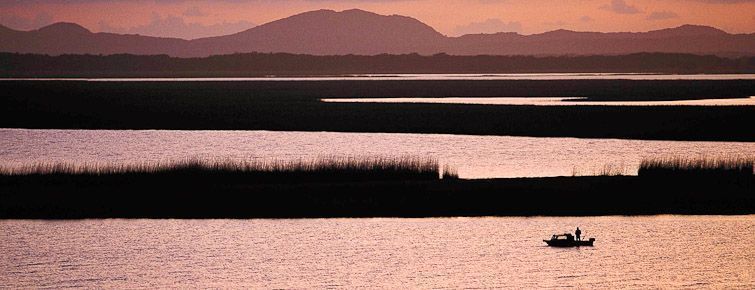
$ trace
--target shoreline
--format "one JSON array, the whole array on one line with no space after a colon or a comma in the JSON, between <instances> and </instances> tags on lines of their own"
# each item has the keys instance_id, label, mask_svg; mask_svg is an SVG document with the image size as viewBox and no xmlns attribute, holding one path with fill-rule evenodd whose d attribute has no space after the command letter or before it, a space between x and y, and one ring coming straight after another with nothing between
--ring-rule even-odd
<instances>
[{"instance_id":1,"label":"shoreline","mask_svg":"<svg viewBox=\"0 0 755 290\"><path fill-rule=\"evenodd\" d=\"M613 55L563 55L559 56L495 55L456 55L438 54L430 56L415 54L360 55L316 55L277 53L246 53L187 58L171 57L164 55L135 55L131 54L103 55L72 54L53 56L38 54L25 54L0 52L0 62L8 62L8 67L0 67L0 77L70 77L127 77L140 76L163 77L239 77L276 75L285 76L317 75L422 74L460 74L465 73L484 74L539 73L593 73L598 72L613 73L722 74L755 72L752 56L729 57L683 53L633 53Z\"/></svg>"}]
</instances>

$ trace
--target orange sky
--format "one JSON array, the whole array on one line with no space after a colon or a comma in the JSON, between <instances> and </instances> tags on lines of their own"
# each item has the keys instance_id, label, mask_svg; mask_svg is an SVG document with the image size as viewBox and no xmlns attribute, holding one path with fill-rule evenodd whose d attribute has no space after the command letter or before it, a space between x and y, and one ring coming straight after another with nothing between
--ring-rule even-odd
<instances>
[{"instance_id":1,"label":"orange sky","mask_svg":"<svg viewBox=\"0 0 755 290\"><path fill-rule=\"evenodd\" d=\"M755 0L525 0L225 0L203 1L175 0L139 0L127 1L105 0L73 0L65 1L41 0L10 0L0 2L0 23L13 28L25 30L58 21L76 22L94 31L108 31L191 38L235 32L249 27L310 10L323 9L340 10L358 8L382 14L399 14L413 17L428 24L444 34L453 36L465 33L507 31L515 31L525 34L538 33L561 28L584 31L641 31L678 26L684 24L698 24L714 26L733 33L755 33Z\"/></svg>"}]
</instances>

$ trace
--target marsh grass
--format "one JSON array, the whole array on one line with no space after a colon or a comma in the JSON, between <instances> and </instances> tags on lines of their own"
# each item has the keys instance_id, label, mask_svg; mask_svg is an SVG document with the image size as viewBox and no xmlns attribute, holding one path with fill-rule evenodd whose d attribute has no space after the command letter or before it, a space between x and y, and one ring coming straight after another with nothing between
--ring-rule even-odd
<instances>
[{"instance_id":1,"label":"marsh grass","mask_svg":"<svg viewBox=\"0 0 755 290\"><path fill-rule=\"evenodd\" d=\"M81 164L42 162L24 166L8 167L0 167L0 177L38 176L54 178L75 177L126 177L149 176L168 178L184 178L190 181L195 178L205 181L210 178L220 181L230 181L239 182L260 180L290 182L301 181L396 180L414 180L457 179L459 174L449 165L441 166L436 159L415 157L325 157L309 160L299 160L291 161L271 160L257 161L184 159L176 161L154 162L135 164L111 164L89 163Z\"/></svg>"},{"instance_id":2,"label":"marsh grass","mask_svg":"<svg viewBox=\"0 0 755 290\"><path fill-rule=\"evenodd\" d=\"M583 168L573 167L572 172L572 177L581 176L622 176L635 175L631 167L621 163L615 164L612 163L608 164L604 164L603 166L595 168Z\"/></svg>"},{"instance_id":3,"label":"marsh grass","mask_svg":"<svg viewBox=\"0 0 755 290\"><path fill-rule=\"evenodd\" d=\"M459 179L458 172L458 168L454 167L447 164L443 166L440 178L443 179L450 180L454 180Z\"/></svg>"},{"instance_id":4,"label":"marsh grass","mask_svg":"<svg viewBox=\"0 0 755 290\"><path fill-rule=\"evenodd\" d=\"M739 176L744 177L752 176L754 172L753 169L755 165L755 157L719 157L715 158L671 157L664 157L660 158L646 158L641 161L638 172L638 176L646 176L669 177L679 176L683 177L688 176L701 176L721 177L728 176L735 177Z\"/></svg>"}]
</instances>

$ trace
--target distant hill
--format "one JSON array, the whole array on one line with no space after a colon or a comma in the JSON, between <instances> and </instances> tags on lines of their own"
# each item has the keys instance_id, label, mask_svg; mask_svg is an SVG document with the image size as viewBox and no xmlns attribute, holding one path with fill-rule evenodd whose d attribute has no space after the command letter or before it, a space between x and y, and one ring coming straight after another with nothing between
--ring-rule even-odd
<instances>
[{"instance_id":1,"label":"distant hill","mask_svg":"<svg viewBox=\"0 0 755 290\"><path fill-rule=\"evenodd\" d=\"M45 54L53 55L70 54L112 54L127 53L143 55L157 54L186 55L184 51L189 41L178 39L150 37L135 35L124 35L108 33L93 33L81 26L73 23L58 23L35 30L24 32L12 30L4 27L0 29L0 51Z\"/></svg>"},{"instance_id":2,"label":"distant hill","mask_svg":"<svg viewBox=\"0 0 755 290\"><path fill-rule=\"evenodd\" d=\"M428 54L442 52L446 44L447 38L429 26L413 18L401 16L384 16L360 10L347 10L340 13L326 9L304 13L269 23L232 35L201 39L192 42L197 55L223 54L239 52L282 52L298 54L335 55L358 54L362 55L415 53Z\"/></svg>"},{"instance_id":3,"label":"distant hill","mask_svg":"<svg viewBox=\"0 0 755 290\"><path fill-rule=\"evenodd\" d=\"M18 31L0 26L0 52L28 53L58 55L65 54L127 54L150 55L164 54L177 57L198 57L236 53L261 52L324 55L364 55L417 53L425 55L444 53L455 55L611 55L647 52L711 54L722 56L755 56L755 34L730 34L712 27L689 25L647 32L633 33L622 32L616 33L581 32L561 30L531 35L522 35L514 33L478 34L455 37L446 37L431 27L413 18L395 15L386 16L360 10L348 10L340 12L329 10L319 10L304 13L268 23L236 34L191 40L105 33L93 33L77 24L69 23L58 23L32 31Z\"/></svg>"},{"instance_id":4,"label":"distant hill","mask_svg":"<svg viewBox=\"0 0 755 290\"><path fill-rule=\"evenodd\" d=\"M611 55L644 52L711 54L722 56L750 56L755 55L755 34L730 34L712 27L689 25L684 25L679 27L639 33L620 32L616 33L580 32L565 30L559 30L538 34L525 36L513 33L503 33L488 35L468 35L449 39L452 44L448 46L447 53L465 55L476 54L515 55Z\"/></svg>"}]
</instances>

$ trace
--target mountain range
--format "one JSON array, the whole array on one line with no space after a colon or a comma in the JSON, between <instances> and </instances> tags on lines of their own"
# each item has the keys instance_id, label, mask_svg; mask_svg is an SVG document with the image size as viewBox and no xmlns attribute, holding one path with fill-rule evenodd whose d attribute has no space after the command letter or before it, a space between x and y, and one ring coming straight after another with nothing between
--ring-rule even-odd
<instances>
[{"instance_id":1,"label":"mountain range","mask_svg":"<svg viewBox=\"0 0 755 290\"><path fill-rule=\"evenodd\" d=\"M263 52L321 55L363 55L419 53L425 55L444 53L455 55L614 55L647 52L707 54L723 56L755 56L755 34L731 34L713 27L690 25L646 32L624 32L608 33L559 30L530 35L523 35L516 33L473 34L456 37L445 36L427 25L413 18L396 15L387 16L355 9L338 12L330 10L318 10L295 15L230 35L190 40L109 33L94 33L79 25L72 23L57 23L33 31L20 31L0 26L0 52L26 53L55 55L70 54L121 54L154 55L162 54L178 57L200 57L238 53Z\"/></svg>"}]
</instances>

